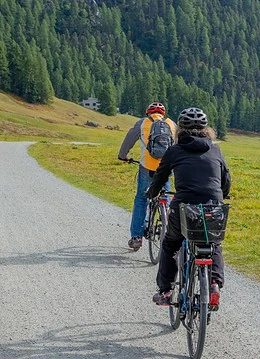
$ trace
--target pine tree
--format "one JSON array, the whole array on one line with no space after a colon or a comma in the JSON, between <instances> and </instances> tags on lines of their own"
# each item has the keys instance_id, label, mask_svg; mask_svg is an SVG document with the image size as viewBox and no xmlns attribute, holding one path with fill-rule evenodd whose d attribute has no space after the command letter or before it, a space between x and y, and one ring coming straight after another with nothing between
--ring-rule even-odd
<instances>
[{"instance_id":1,"label":"pine tree","mask_svg":"<svg viewBox=\"0 0 260 359\"><path fill-rule=\"evenodd\" d=\"M52 75L52 79L51 77L53 88L54 88L55 96L59 98L62 98L63 92L63 88L62 90L63 82L62 71L59 66L58 68L55 69Z\"/></svg>"},{"instance_id":2,"label":"pine tree","mask_svg":"<svg viewBox=\"0 0 260 359\"><path fill-rule=\"evenodd\" d=\"M35 103L47 103L51 101L53 94L53 89L49 77L47 69L46 62L40 53L38 49L34 40L32 40L30 44L25 45L24 50L23 48L24 54L21 70L21 78L22 84L21 91L20 95L24 97L28 102Z\"/></svg>"},{"instance_id":3,"label":"pine tree","mask_svg":"<svg viewBox=\"0 0 260 359\"><path fill-rule=\"evenodd\" d=\"M24 64L23 61L23 57L21 49L19 45L13 40L12 41L9 46L8 55L9 64L10 80L11 84L10 85L10 90L14 93L18 95L22 95L22 72Z\"/></svg>"},{"instance_id":4,"label":"pine tree","mask_svg":"<svg viewBox=\"0 0 260 359\"><path fill-rule=\"evenodd\" d=\"M131 75L129 71L128 72L126 77L126 81L125 85L124 90L121 97L120 110L121 113L127 113L134 114L134 111L136 107L135 94L135 89L133 77Z\"/></svg>"},{"instance_id":5,"label":"pine tree","mask_svg":"<svg viewBox=\"0 0 260 359\"><path fill-rule=\"evenodd\" d=\"M195 37L196 33L195 30L194 15L195 15L193 6L189 0L182 0L180 6L178 6L176 11L177 29L180 38L186 37L188 40L191 47L195 42Z\"/></svg>"},{"instance_id":6,"label":"pine tree","mask_svg":"<svg viewBox=\"0 0 260 359\"><path fill-rule=\"evenodd\" d=\"M107 115L112 116L116 115L117 111L116 100L116 92L115 87L111 80L107 82L107 83L103 85L103 88L98 96L101 103L100 108L100 112Z\"/></svg>"},{"instance_id":7,"label":"pine tree","mask_svg":"<svg viewBox=\"0 0 260 359\"><path fill-rule=\"evenodd\" d=\"M228 102L226 93L224 93L222 98L219 102L218 114L217 133L217 138L223 140L225 139L227 131L227 125L230 121L230 114Z\"/></svg>"},{"instance_id":8,"label":"pine tree","mask_svg":"<svg viewBox=\"0 0 260 359\"><path fill-rule=\"evenodd\" d=\"M62 90L62 95L61 97L69 101L72 101L73 96L71 83L70 82L66 77L63 81Z\"/></svg>"},{"instance_id":9,"label":"pine tree","mask_svg":"<svg viewBox=\"0 0 260 359\"><path fill-rule=\"evenodd\" d=\"M166 42L167 54L164 55L166 65L170 72L171 73L175 72L174 71L175 61L176 57L176 53L178 46L178 42L176 26L176 18L174 9L172 5L170 5L168 9L165 22L166 26Z\"/></svg>"},{"instance_id":10,"label":"pine tree","mask_svg":"<svg viewBox=\"0 0 260 359\"><path fill-rule=\"evenodd\" d=\"M10 89L10 75L9 71L6 47L4 41L0 40L0 89L1 89L5 91L9 91Z\"/></svg>"},{"instance_id":11,"label":"pine tree","mask_svg":"<svg viewBox=\"0 0 260 359\"><path fill-rule=\"evenodd\" d=\"M21 83L22 83L20 95L26 100L31 103L34 103L38 101L37 82L37 77L38 73L37 68L37 51L35 42L34 40L29 44L26 42L23 44L22 49L23 54L21 72Z\"/></svg>"},{"instance_id":12,"label":"pine tree","mask_svg":"<svg viewBox=\"0 0 260 359\"><path fill-rule=\"evenodd\" d=\"M161 53L165 55L167 50L166 45L165 29L164 20L160 17L158 15L155 21L155 40L153 44L153 54L152 58L157 60Z\"/></svg>"},{"instance_id":13,"label":"pine tree","mask_svg":"<svg viewBox=\"0 0 260 359\"><path fill-rule=\"evenodd\" d=\"M54 95L54 92L53 87L50 80L48 72L47 67L46 61L40 53L38 51L37 58L37 65L38 63L37 70L38 70L36 84L37 82L37 87L38 97L37 102L44 104L47 104L51 102Z\"/></svg>"},{"instance_id":14,"label":"pine tree","mask_svg":"<svg viewBox=\"0 0 260 359\"><path fill-rule=\"evenodd\" d=\"M220 108L218 112L218 116L217 131L217 138L221 140L224 140L226 136L226 128L225 117L225 113L223 108Z\"/></svg>"},{"instance_id":15,"label":"pine tree","mask_svg":"<svg viewBox=\"0 0 260 359\"><path fill-rule=\"evenodd\" d=\"M208 31L206 27L204 27L201 34L201 40L200 38L201 44L201 50L202 58L203 56L206 60L210 55L210 43L209 38Z\"/></svg>"}]
</instances>

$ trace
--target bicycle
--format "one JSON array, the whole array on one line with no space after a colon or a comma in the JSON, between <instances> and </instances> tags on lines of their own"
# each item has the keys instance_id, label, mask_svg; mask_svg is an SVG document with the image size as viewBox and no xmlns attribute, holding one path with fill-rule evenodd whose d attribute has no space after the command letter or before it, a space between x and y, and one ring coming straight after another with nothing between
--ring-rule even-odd
<instances>
[{"instance_id":1,"label":"bicycle","mask_svg":"<svg viewBox=\"0 0 260 359\"><path fill-rule=\"evenodd\" d=\"M169 202L168 195L174 195L174 192L163 190L161 190L158 196L152 199L150 199L147 208L148 214L148 218L146 218L146 225L145 229L144 236L148 241L149 254L150 258L152 264L156 265L159 261L161 250L161 244L166 232L167 224L168 220Z\"/></svg>"},{"instance_id":2,"label":"bicycle","mask_svg":"<svg viewBox=\"0 0 260 359\"><path fill-rule=\"evenodd\" d=\"M168 217L169 202L168 197L170 195L174 195L174 192L166 191L162 189L157 197L149 199L147 207L147 217L145 218L145 222L144 237L148 240L149 256L152 264L156 265L159 261L161 249L161 244L165 234L167 225ZM140 162L131 158L126 161L130 164L135 163L140 165ZM139 248L133 250L137 251Z\"/></svg>"},{"instance_id":3,"label":"bicycle","mask_svg":"<svg viewBox=\"0 0 260 359\"><path fill-rule=\"evenodd\" d=\"M210 322L211 313L218 308L210 305L210 294L212 278L212 257L215 244L219 244L223 241L230 204L218 204L193 205L181 203L180 208L181 231L184 237L183 243L178 255L178 280L173 284L171 296L171 306L169 306L170 323L174 331L177 330L182 322L187 331L187 339L189 354L191 359L200 359L204 348L207 326Z\"/></svg>"}]
</instances>

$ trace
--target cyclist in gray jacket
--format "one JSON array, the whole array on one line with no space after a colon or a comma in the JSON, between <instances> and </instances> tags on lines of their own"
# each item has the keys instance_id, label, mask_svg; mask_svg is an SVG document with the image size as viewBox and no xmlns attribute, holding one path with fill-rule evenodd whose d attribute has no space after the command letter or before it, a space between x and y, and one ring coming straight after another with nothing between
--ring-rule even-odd
<instances>
[{"instance_id":1,"label":"cyclist in gray jacket","mask_svg":"<svg viewBox=\"0 0 260 359\"><path fill-rule=\"evenodd\" d=\"M152 157L147 149L148 139L151 127L153 122L164 118L166 111L164 105L159 102L154 102L148 106L145 117L139 120L135 123L134 127L129 130L121 146L118 156L119 160L128 161L128 153L138 140L140 140L141 152L140 167L139 165L138 177L137 190L135 198L130 229L131 237L128 243L129 247L138 250L142 245L142 238L144 234L144 226L147 204L147 199L145 192L150 185L153 176L161 160L153 157ZM165 120L171 128L172 135L174 135L176 125L170 118L166 118ZM170 190L170 183L167 179L165 186L165 189Z\"/></svg>"}]
</instances>

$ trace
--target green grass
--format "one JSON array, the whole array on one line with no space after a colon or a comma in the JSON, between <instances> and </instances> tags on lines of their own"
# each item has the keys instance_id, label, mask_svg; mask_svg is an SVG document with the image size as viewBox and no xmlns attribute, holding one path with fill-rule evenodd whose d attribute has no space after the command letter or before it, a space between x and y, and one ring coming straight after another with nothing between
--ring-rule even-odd
<instances>
[{"instance_id":1,"label":"green grass","mask_svg":"<svg viewBox=\"0 0 260 359\"><path fill-rule=\"evenodd\" d=\"M233 180L231 193L232 197L228 226L225 240L223 244L225 261L238 270L259 280L260 239L259 235L260 211L260 188L259 173L260 165L259 161L260 155L259 138L230 135L227 141L219 144L223 151L230 168ZM113 135L113 141L102 138L102 145L98 147L48 144L41 143L33 146L29 149L29 153L38 160L40 164L61 178L77 187L87 191L95 195L130 211L132 207L136 186L136 179L137 167L118 161L117 157L118 149L125 134ZM137 147L132 152L133 156L137 158L139 152ZM240 146L241 142L246 146Z\"/></svg>"},{"instance_id":2,"label":"green grass","mask_svg":"<svg viewBox=\"0 0 260 359\"><path fill-rule=\"evenodd\" d=\"M224 244L224 251L226 261L239 270L253 276L259 280L260 278L259 270L260 266L260 137L239 136L229 134L227 142L222 142L220 146L224 154L231 171L232 177L232 186L231 193L233 197L231 202L232 206L230 213L226 238Z\"/></svg>"},{"instance_id":3,"label":"green grass","mask_svg":"<svg viewBox=\"0 0 260 359\"><path fill-rule=\"evenodd\" d=\"M0 93L0 140L12 141L23 140L37 142L29 148L29 153L45 168L64 180L79 188L87 191L107 201L125 209L131 212L136 188L136 174L138 169L137 165L130 165L117 160L118 151L126 132L137 120L131 116L123 115L108 117L67 102L56 99L51 106L31 106L18 99ZM260 136L251 137L244 135L229 134L226 141L219 143L232 174L231 206L225 240L223 244L225 261L239 271L259 280L260 256ZM95 121L101 124L99 128L82 127L87 120ZM131 157L139 158L139 143L131 151ZM105 129L108 124L120 126L121 131L113 131ZM83 145L71 144L76 141L92 143Z\"/></svg>"}]
</instances>

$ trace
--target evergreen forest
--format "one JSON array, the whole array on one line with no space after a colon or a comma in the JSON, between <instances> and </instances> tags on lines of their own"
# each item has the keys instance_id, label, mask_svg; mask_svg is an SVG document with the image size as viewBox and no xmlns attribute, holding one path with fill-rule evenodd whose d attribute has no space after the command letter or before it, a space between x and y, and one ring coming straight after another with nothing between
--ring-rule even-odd
<instances>
[{"instance_id":1,"label":"evergreen forest","mask_svg":"<svg viewBox=\"0 0 260 359\"><path fill-rule=\"evenodd\" d=\"M169 116L176 121L179 112L187 107L194 106L200 107L207 113L211 125L217 132L219 138L224 138L228 128L260 132L260 69L259 65L260 33L260 0L62 0L0 0L0 90L22 96L27 102L49 104L54 96L77 103L91 96L99 98L101 105L100 112L109 115L115 115L118 107L121 113L131 113L136 116L143 116L148 103L159 100L165 104Z\"/></svg>"}]
</instances>

